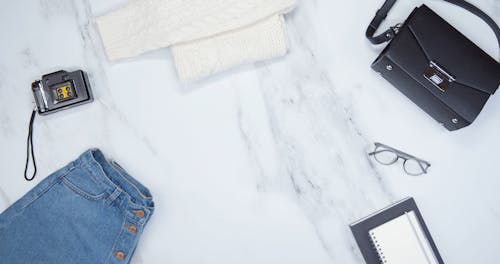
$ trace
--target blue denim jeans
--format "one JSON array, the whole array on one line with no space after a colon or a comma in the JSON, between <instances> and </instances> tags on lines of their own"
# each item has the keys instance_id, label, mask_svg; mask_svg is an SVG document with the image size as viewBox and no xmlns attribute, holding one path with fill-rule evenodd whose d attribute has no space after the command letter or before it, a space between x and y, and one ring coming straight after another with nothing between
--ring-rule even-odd
<instances>
[{"instance_id":1,"label":"blue denim jeans","mask_svg":"<svg viewBox=\"0 0 500 264\"><path fill-rule=\"evenodd\" d=\"M154 204L148 190L124 171L118 164L112 161L107 161L101 151L94 149L84 153L76 160L46 178L19 200L0 215L0 263L13 264L39 263L58 264L78 263L84 264L117 263L129 263L144 227L153 213Z\"/></svg>"}]
</instances>

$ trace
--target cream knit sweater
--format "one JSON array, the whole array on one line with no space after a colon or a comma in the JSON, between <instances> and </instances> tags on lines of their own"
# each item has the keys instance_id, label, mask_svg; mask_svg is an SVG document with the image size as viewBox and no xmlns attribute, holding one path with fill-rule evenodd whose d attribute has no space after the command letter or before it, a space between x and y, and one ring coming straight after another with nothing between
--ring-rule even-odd
<instances>
[{"instance_id":1,"label":"cream knit sweater","mask_svg":"<svg viewBox=\"0 0 500 264\"><path fill-rule=\"evenodd\" d=\"M281 15L293 9L296 0L132 0L125 7L98 18L97 22L108 57L112 60L134 56L148 51L173 45L172 52L180 78L184 81L192 81L229 68L238 64L252 62L285 54L287 50L286 32L283 20Z\"/></svg>"},{"instance_id":2,"label":"cream knit sweater","mask_svg":"<svg viewBox=\"0 0 500 264\"><path fill-rule=\"evenodd\" d=\"M240 64L251 63L285 55L288 49L288 42L286 34L285 22L282 16L275 15L256 24L237 30L207 38L186 43L172 46L171 50L180 80L184 82L194 81L231 68Z\"/></svg>"}]
</instances>

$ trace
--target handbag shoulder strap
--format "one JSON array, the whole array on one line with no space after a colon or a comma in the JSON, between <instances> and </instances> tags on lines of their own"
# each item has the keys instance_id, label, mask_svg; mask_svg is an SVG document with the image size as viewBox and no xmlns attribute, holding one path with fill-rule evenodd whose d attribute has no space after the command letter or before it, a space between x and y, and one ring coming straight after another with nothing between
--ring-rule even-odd
<instances>
[{"instance_id":1,"label":"handbag shoulder strap","mask_svg":"<svg viewBox=\"0 0 500 264\"><path fill-rule=\"evenodd\" d=\"M398 32L400 25L397 25L376 36L375 37L375 33L385 19L397 0L386 0L382 7L377 11L375 16L368 27L366 31L366 36L372 44L380 44L391 40ZM485 13L475 6L470 3L463 0L443 0L445 1L454 4L463 8L474 14L479 17L483 20L491 27L495 34L500 48L500 29L493 19Z\"/></svg>"}]
</instances>

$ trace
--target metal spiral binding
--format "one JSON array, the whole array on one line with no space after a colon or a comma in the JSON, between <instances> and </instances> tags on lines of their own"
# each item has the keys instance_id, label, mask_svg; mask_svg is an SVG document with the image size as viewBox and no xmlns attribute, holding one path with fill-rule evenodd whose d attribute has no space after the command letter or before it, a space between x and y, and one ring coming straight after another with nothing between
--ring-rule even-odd
<instances>
[{"instance_id":1,"label":"metal spiral binding","mask_svg":"<svg viewBox=\"0 0 500 264\"><path fill-rule=\"evenodd\" d=\"M387 264L388 262L388 261L385 256L382 250L374 233L372 232L370 232L370 234L371 242L378 255L379 259L382 264Z\"/></svg>"}]
</instances>

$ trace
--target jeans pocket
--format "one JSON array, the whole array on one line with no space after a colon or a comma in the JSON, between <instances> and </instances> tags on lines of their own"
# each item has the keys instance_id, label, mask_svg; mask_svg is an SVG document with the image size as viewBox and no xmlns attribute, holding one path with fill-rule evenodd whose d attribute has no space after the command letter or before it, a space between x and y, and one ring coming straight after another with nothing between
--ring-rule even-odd
<instances>
[{"instance_id":1,"label":"jeans pocket","mask_svg":"<svg viewBox=\"0 0 500 264\"><path fill-rule=\"evenodd\" d=\"M61 178L62 185L74 193L88 200L100 200L106 197L107 195L105 188L100 185L94 180L92 175L80 169L75 169L74 171Z\"/></svg>"}]
</instances>

